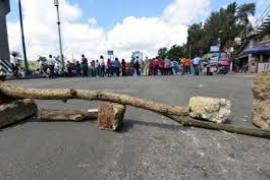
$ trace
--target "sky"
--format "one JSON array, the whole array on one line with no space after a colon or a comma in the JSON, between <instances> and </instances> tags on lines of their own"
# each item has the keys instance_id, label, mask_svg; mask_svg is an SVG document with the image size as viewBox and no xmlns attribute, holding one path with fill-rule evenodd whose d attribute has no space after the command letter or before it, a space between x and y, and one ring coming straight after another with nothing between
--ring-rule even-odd
<instances>
[{"instance_id":1,"label":"sky","mask_svg":"<svg viewBox=\"0 0 270 180\"><path fill-rule=\"evenodd\" d=\"M227 5L234 0L131 0L59 0L60 6L60 12L62 27L64 54L69 59L73 58L80 59L80 54L84 54L90 59L96 59L101 55L105 55L108 50L114 50L116 57L129 59L133 51L141 50L146 56L151 57L156 55L159 48L164 47L169 47L175 44L183 45L186 42L188 26L195 22L203 21L208 17L211 12ZM52 53L56 57L59 53L59 49L56 19L56 10L54 4L54 0L22 0L23 12L28 59L34 60L41 56L47 56ZM19 21L17 4L17 0L10 0L11 4L11 11L7 18L10 50L21 52L21 42ZM256 17L250 18L253 20L260 16L264 9L270 4L270 0L237 0L237 4L255 2L257 6Z\"/></svg>"}]
</instances>

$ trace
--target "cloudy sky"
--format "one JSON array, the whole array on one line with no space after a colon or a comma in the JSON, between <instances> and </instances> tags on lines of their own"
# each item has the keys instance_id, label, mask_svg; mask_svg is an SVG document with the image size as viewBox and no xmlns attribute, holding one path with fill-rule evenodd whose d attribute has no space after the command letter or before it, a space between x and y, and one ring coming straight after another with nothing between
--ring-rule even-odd
<instances>
[{"instance_id":1,"label":"cloudy sky","mask_svg":"<svg viewBox=\"0 0 270 180\"><path fill-rule=\"evenodd\" d=\"M168 47L178 43L180 45L186 42L188 25L197 22L205 20L212 10L216 10L229 4L233 0L59 0L62 26L64 53L67 58L80 58L80 54L85 54L88 58L93 59L97 58L102 54L106 54L107 50L113 49L116 55L122 58L129 58L132 51L138 50L143 51L146 56L155 56L160 47ZM57 55L59 51L56 20L56 12L54 4L54 0L22 0L27 50L28 55L30 59L34 60L40 55L46 56L49 54ZM11 0L11 12L8 16L8 27L10 50L21 51L21 45L17 0ZM251 2L255 2L258 7L256 16L259 16L270 2L270 0L237 0L238 3Z\"/></svg>"}]
</instances>

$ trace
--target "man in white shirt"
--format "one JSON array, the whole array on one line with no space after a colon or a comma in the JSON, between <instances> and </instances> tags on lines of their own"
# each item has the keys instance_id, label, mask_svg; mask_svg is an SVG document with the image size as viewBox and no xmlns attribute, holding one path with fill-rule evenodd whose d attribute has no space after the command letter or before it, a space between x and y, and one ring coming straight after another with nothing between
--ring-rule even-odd
<instances>
[{"instance_id":1,"label":"man in white shirt","mask_svg":"<svg viewBox=\"0 0 270 180\"><path fill-rule=\"evenodd\" d=\"M50 79L54 78L54 67L56 62L54 58L53 59L52 55L49 55L49 59L47 60L49 71L49 77Z\"/></svg>"},{"instance_id":2,"label":"man in white shirt","mask_svg":"<svg viewBox=\"0 0 270 180\"><path fill-rule=\"evenodd\" d=\"M196 57L192 60L192 62L193 66L195 75L198 76L199 76L199 70L200 72L199 67L200 63L201 59L202 58Z\"/></svg>"},{"instance_id":3,"label":"man in white shirt","mask_svg":"<svg viewBox=\"0 0 270 180\"><path fill-rule=\"evenodd\" d=\"M104 59L104 57L102 56L100 56L100 64L101 62L100 66L101 70L100 68L100 76L103 77L105 76L106 65Z\"/></svg>"}]
</instances>

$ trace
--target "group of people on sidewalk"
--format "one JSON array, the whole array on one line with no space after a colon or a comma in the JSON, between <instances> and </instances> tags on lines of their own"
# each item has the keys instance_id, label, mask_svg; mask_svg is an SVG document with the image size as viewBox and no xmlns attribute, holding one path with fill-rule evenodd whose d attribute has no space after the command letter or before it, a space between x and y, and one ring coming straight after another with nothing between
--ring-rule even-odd
<instances>
[{"instance_id":1,"label":"group of people on sidewalk","mask_svg":"<svg viewBox=\"0 0 270 180\"><path fill-rule=\"evenodd\" d=\"M46 63L43 62L40 69L42 74L46 73L49 78L53 78L59 76L71 77L75 76L88 77L110 77L117 76L115 77L126 76L132 76L135 74L138 76L144 75L145 76L158 76L156 75L166 76L179 74L184 75L189 75L193 74L197 76L203 73L204 65L201 61L202 59L198 57L192 59L187 57L180 60L171 60L167 58L157 58L150 59L143 61L138 59L134 59L128 64L125 59L119 60L117 57L113 59L109 59L105 60L104 56L100 56L99 60L94 60L88 61L88 60L83 53L81 56L81 61L68 61L64 66L50 55Z\"/></svg>"},{"instance_id":2,"label":"group of people on sidewalk","mask_svg":"<svg viewBox=\"0 0 270 180\"><path fill-rule=\"evenodd\" d=\"M107 59L106 63L103 56L102 57L101 55L99 60L93 60L89 63L87 58L83 54L81 63L77 60L76 63L75 67L72 65L74 64L69 61L67 63L68 75L73 77L74 73L73 75L72 73L75 68L76 74L77 76L81 76L86 77L90 76L93 77L106 77L104 76L110 77L114 76L114 75L118 77L120 76L120 72L122 72L122 75L125 76L126 63L124 58L121 62L120 62L118 58L116 58L112 61L111 59Z\"/></svg>"},{"instance_id":3,"label":"group of people on sidewalk","mask_svg":"<svg viewBox=\"0 0 270 180\"><path fill-rule=\"evenodd\" d=\"M76 76L89 77L111 77L115 76L119 77L120 75L123 76L127 76L129 73L127 68L127 64L124 58L123 60L122 58L121 63L118 58L112 59L114 60L109 59L105 62L104 56L100 56L99 60L93 60L89 62L87 58L82 53L81 58L81 62L79 61L74 62L68 61L67 62L64 66L54 58L50 55L46 62L41 62L40 73L41 75L45 75L49 78L53 78L59 76L71 77ZM136 70L139 67L135 67ZM135 66L137 66L136 63Z\"/></svg>"},{"instance_id":4,"label":"group of people on sidewalk","mask_svg":"<svg viewBox=\"0 0 270 180\"><path fill-rule=\"evenodd\" d=\"M178 60L173 61L167 58L159 59L158 57L151 60L150 59L149 69L149 73L145 73L148 75L155 75L153 76L160 75L164 76L171 75L175 75L180 73L182 75L187 75L192 74L193 71L194 73L194 75L199 75L200 71L200 60L201 59L197 58L191 60L190 58L184 58L181 60L176 61Z\"/></svg>"}]
</instances>

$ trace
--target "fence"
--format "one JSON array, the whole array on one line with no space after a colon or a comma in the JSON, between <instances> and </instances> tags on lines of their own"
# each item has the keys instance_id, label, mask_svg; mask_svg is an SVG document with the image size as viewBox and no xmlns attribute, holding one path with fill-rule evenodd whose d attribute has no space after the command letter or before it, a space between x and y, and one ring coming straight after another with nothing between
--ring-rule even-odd
<instances>
[{"instance_id":1,"label":"fence","mask_svg":"<svg viewBox=\"0 0 270 180\"><path fill-rule=\"evenodd\" d=\"M270 63L258 63L258 73L263 72L270 70Z\"/></svg>"}]
</instances>

